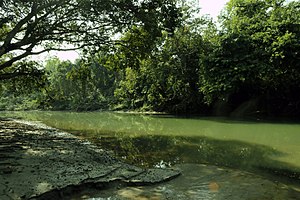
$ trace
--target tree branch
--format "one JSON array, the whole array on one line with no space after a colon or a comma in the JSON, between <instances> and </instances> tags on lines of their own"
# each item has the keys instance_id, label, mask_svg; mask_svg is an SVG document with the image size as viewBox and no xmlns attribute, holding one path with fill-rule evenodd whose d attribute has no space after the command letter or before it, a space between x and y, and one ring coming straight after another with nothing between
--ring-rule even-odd
<instances>
[{"instance_id":1,"label":"tree branch","mask_svg":"<svg viewBox=\"0 0 300 200\"><path fill-rule=\"evenodd\" d=\"M39 0L30 0L26 1L20 0L8 0L0 8L0 26L1 30L0 53L1 62L0 65L0 74L3 69L11 67L14 63L30 55L35 55L50 51L65 51L76 50L91 46L97 49L105 44L112 45L115 41L112 35L117 32L121 32L125 29L130 27L134 24L141 26L149 20L156 30L161 22L157 21L158 17L154 15L163 15L156 8L162 7L164 1L167 4L174 5L167 0L161 0L162 3L155 5L151 14L144 14L143 10L148 9L148 4L141 6L135 3L134 0L121 1L107 0L86 0L82 1L72 0L49 0L45 1ZM69 48L51 47L50 45L64 43L72 43L75 47ZM34 52L32 48L37 45L45 45L43 50ZM13 57L6 61L7 57ZM47 48L47 43L50 44Z\"/></svg>"},{"instance_id":2,"label":"tree branch","mask_svg":"<svg viewBox=\"0 0 300 200\"><path fill-rule=\"evenodd\" d=\"M17 77L22 76L40 76L42 73L38 71L34 71L32 72L18 72L8 73L0 74L0 80L6 80Z\"/></svg>"},{"instance_id":3,"label":"tree branch","mask_svg":"<svg viewBox=\"0 0 300 200\"><path fill-rule=\"evenodd\" d=\"M25 17L19 21L13 29L8 33L6 39L5 37L4 43L0 48L0 57L8 52L8 47L12 40L16 35L25 23L26 24L36 13L36 9L37 5L38 4L34 3L31 8L31 12Z\"/></svg>"}]
</instances>

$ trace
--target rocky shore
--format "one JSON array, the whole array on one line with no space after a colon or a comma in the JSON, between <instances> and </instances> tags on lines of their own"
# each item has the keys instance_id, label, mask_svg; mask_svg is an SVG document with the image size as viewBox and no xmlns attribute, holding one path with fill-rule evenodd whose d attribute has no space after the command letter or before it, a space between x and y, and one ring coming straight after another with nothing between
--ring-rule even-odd
<instances>
[{"instance_id":1,"label":"rocky shore","mask_svg":"<svg viewBox=\"0 0 300 200\"><path fill-rule=\"evenodd\" d=\"M180 175L180 171L173 169L143 169L135 166L129 165L113 157L107 152L97 147L86 141L81 140L70 134L48 127L36 124L31 124L27 122L8 119L0 119L0 200L21 199L57 199L61 198L68 193L77 191L84 187L95 187L103 190L111 185L118 185L118 187L126 187L130 185L148 185L163 182L174 178Z\"/></svg>"}]
</instances>

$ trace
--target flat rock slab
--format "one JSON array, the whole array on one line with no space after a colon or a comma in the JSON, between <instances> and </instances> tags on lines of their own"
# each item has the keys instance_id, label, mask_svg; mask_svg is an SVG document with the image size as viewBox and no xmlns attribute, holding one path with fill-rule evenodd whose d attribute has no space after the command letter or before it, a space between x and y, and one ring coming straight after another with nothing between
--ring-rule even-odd
<instances>
[{"instance_id":1,"label":"flat rock slab","mask_svg":"<svg viewBox=\"0 0 300 200\"><path fill-rule=\"evenodd\" d=\"M0 119L0 200L13 199L42 199L52 192L62 191L68 188L77 187L84 185L90 185L104 186L113 182L120 182L126 185L145 185L159 183L176 177L180 175L180 171L173 169L143 169L135 166L129 165L113 157L108 153L89 143L81 140L70 134L46 127L31 124L20 121Z\"/></svg>"}]
</instances>

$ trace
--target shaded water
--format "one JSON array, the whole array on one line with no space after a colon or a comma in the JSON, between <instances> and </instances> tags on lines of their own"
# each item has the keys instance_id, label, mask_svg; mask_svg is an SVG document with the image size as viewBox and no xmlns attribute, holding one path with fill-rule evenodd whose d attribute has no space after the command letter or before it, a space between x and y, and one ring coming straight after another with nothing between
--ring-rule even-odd
<instances>
[{"instance_id":1,"label":"shaded water","mask_svg":"<svg viewBox=\"0 0 300 200\"><path fill-rule=\"evenodd\" d=\"M291 194L290 190L297 191L300 183L300 124L294 123L272 123L249 121L236 121L218 118L178 118L171 116L159 116L104 112L81 113L63 112L15 112L13 113L0 113L6 116L17 116L30 120L41 121L47 125L68 131L97 144L102 148L110 151L117 156L133 164L148 167L157 167L180 166L185 172L181 180L172 181L166 185L146 189L147 193L163 195L157 199L167 199L168 194L176 191L180 195L186 195L178 199L189 199L188 193L196 195L201 199L225 199L233 194L238 200L245 192L243 185L248 187L247 199L294 199L299 197L297 192ZM142 194L143 188L120 190L113 195L117 199L123 195L123 199L130 199L129 195L134 199L134 195ZM236 193L232 192L232 188L220 193L211 192L211 187L219 191L219 187L226 188L239 179L243 184L235 188ZM259 192L259 196L253 196L262 188L257 186L257 182L263 183L265 179L252 176L241 171L247 171L264 177L271 181L265 184L264 191ZM223 170L228 169L225 174L219 174L213 166L220 166ZM285 187L273 185L274 181L289 185ZM202 198L198 190L207 196ZM194 179L193 185L188 181ZM105 199L113 199L111 195ZM160 187L165 187L164 193ZM217 177L222 178L216 182ZM198 169L199 173L193 174ZM186 193L190 187L190 192ZM276 191L280 191L277 195Z\"/></svg>"},{"instance_id":2,"label":"shaded water","mask_svg":"<svg viewBox=\"0 0 300 200\"><path fill-rule=\"evenodd\" d=\"M114 200L124 199L149 200L176 200L174 199L183 200L251 200L278 200L299 199L299 192L296 191L283 184L270 181L261 177L243 171L226 169L214 166L210 166L197 164L181 164L176 166L183 170L183 175L169 182L151 186L129 187L119 187L101 191L101 192L95 190L85 191L71 197L67 197L67 199L80 199L101 200L105 199Z\"/></svg>"}]
</instances>

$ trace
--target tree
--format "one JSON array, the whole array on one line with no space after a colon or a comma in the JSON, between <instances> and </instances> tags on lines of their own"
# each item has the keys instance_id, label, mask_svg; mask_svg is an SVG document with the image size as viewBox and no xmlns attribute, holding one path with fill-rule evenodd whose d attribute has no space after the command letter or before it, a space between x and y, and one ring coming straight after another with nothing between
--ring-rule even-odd
<instances>
[{"instance_id":1,"label":"tree","mask_svg":"<svg viewBox=\"0 0 300 200\"><path fill-rule=\"evenodd\" d=\"M16 77L12 79L8 79L0 80L0 110L16 110L33 109L37 109L41 102L40 101L42 95L42 91L45 84L46 76L44 76L44 71L41 66L37 62L31 61L21 61L18 65L24 65L28 71L26 73L20 72L24 75ZM41 69L38 71L36 71L36 65ZM33 77L32 74L36 74Z\"/></svg>"},{"instance_id":2,"label":"tree","mask_svg":"<svg viewBox=\"0 0 300 200\"><path fill-rule=\"evenodd\" d=\"M23 65L18 65L18 61L30 55L34 55L53 50L65 50L87 48L93 48L97 49L103 46L114 42L114 35L134 26L144 26L146 30L158 37L162 29L173 30L179 22L179 11L176 6L176 2L172 0L153 0L149 1L125 0L25 0L1 0L0 6L0 79L5 79L29 73ZM63 48L61 44L71 44L73 48ZM36 46L42 46L42 50L37 50Z\"/></svg>"},{"instance_id":3,"label":"tree","mask_svg":"<svg viewBox=\"0 0 300 200\"><path fill-rule=\"evenodd\" d=\"M115 96L119 103L119 108L161 111L176 113L198 112L204 110L202 102L202 96L199 91L199 63L206 46L203 41L202 35L211 21L205 18L196 18L192 19L186 16L183 26L177 28L172 35L164 32L161 38L154 43L151 40L151 36L141 29L134 29L126 34L122 37L123 45L117 46L112 56L112 64L117 67L120 75L120 80L118 86L115 91Z\"/></svg>"},{"instance_id":4,"label":"tree","mask_svg":"<svg viewBox=\"0 0 300 200\"><path fill-rule=\"evenodd\" d=\"M45 68L47 78L42 97L40 107L47 109L70 110L75 110L79 111L86 110L90 110L105 109L109 107L109 103L111 103L113 96L115 76L113 72L105 68L102 64L101 57L99 56L95 59L79 59L74 63L67 61L61 61L57 58L48 59Z\"/></svg>"},{"instance_id":5,"label":"tree","mask_svg":"<svg viewBox=\"0 0 300 200\"><path fill-rule=\"evenodd\" d=\"M201 90L205 95L208 103L221 100L230 104L234 107L239 105L252 98L257 98L264 99L266 105L269 106L277 101L281 103L273 106L279 111L282 106L299 104L298 98L293 100L291 98L299 89L300 67L299 63L300 57L299 51L300 47L300 3L295 1L287 3L283 0L231 0L228 4L221 17L222 28L217 37L217 41L211 51L207 53L201 68L201 73L202 85Z\"/></svg>"}]
</instances>

